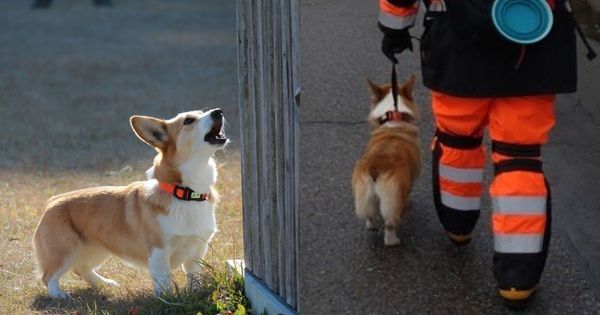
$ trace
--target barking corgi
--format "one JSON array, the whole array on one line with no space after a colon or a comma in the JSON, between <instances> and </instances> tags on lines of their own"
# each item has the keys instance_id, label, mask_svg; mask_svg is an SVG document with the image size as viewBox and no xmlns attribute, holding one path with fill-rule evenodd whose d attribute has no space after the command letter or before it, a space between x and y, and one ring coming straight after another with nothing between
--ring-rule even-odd
<instances>
[{"instance_id":1,"label":"barking corgi","mask_svg":"<svg viewBox=\"0 0 600 315\"><path fill-rule=\"evenodd\" d=\"M217 172L213 154L229 142L223 131L224 118L222 110L214 109L206 112L194 111L182 113L171 119L167 120L144 116L131 116L130 123L133 131L141 140L157 150L153 165L147 172L148 180L117 187L113 186L89 188L66 193L52 197L48 200L33 239L34 250L43 281L47 287L49 295L54 298L64 298L69 295L60 289L59 280L68 270L72 270L94 287L99 285L118 286L116 282L98 275L97 270L111 254L133 265L148 268L153 282L154 291L158 295L171 288L171 270L182 265L189 287L199 271L198 260L203 258L208 244L216 230L214 208L218 198L214 187L217 177Z\"/></svg>"},{"instance_id":2,"label":"barking corgi","mask_svg":"<svg viewBox=\"0 0 600 315\"><path fill-rule=\"evenodd\" d=\"M417 128L413 123L418 114L412 95L415 79L414 74L408 81L398 88L397 112L395 111L393 97L390 85L380 86L368 81L371 99L371 109L367 121L374 127L365 152L355 166L352 181L357 216L366 220L366 226L370 229L377 229L376 223L381 215L384 222L384 243L388 246L398 245L400 241L396 235L396 229L405 214L412 186L419 173L421 166L420 148Z\"/></svg>"}]
</instances>

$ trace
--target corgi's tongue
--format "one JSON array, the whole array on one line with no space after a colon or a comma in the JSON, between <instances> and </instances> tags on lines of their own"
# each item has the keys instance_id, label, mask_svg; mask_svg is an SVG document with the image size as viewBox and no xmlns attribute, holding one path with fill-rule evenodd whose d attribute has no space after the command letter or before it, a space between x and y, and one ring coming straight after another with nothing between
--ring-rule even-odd
<instances>
[{"instance_id":1,"label":"corgi's tongue","mask_svg":"<svg viewBox=\"0 0 600 315\"><path fill-rule=\"evenodd\" d=\"M221 133L222 127L222 123L218 122L214 124L210 131L211 134L220 135Z\"/></svg>"}]
</instances>

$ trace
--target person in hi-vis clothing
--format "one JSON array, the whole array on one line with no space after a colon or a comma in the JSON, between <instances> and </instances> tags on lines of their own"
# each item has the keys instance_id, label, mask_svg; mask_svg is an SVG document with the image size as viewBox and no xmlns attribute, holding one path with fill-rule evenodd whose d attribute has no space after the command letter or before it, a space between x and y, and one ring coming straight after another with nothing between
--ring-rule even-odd
<instances>
[{"instance_id":1,"label":"person in hi-vis clothing","mask_svg":"<svg viewBox=\"0 0 600 315\"><path fill-rule=\"evenodd\" d=\"M551 209L550 188L542 170L541 146L547 142L549 133L555 123L554 103L556 93L568 93L576 91L576 48L575 27L565 0L547 0L552 8L553 24L551 30L542 40L531 44L518 44L507 39L496 30L490 13L493 0L435 0L423 2L428 7L424 20L425 30L421 37L420 53L424 85L431 90L436 132L432 145L433 157L433 194L438 217L450 240L458 245L467 244L480 214L483 172L485 157L482 141L485 126L489 129L494 170L494 177L489 190L492 202L492 226L494 237L493 271L500 295L509 307L524 308L537 288L546 260L550 238ZM396 54L413 49L408 28L413 27L420 0L379 0L379 27L383 33L382 51L393 63L397 63Z\"/></svg>"}]
</instances>

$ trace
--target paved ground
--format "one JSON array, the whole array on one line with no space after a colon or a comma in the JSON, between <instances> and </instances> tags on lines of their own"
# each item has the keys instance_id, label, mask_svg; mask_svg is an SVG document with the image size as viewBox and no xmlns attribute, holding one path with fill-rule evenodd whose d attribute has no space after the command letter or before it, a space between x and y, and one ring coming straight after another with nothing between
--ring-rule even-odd
<instances>
[{"instance_id":1,"label":"paved ground","mask_svg":"<svg viewBox=\"0 0 600 315\"><path fill-rule=\"evenodd\" d=\"M491 271L492 239L490 234L489 211L485 211L475 231L474 242L466 248L457 249L447 240L435 216L430 190L431 161L428 153L428 143L433 131L427 91L420 84L416 93L423 115L420 125L425 162L423 173L414 189L412 213L399 232L403 244L397 248L384 248L382 236L366 230L363 223L354 217L350 183L351 171L367 140L368 128L363 121L368 111L365 76L382 82L388 79L390 65L379 51L380 34L376 27L376 5L374 1L352 0L307 0L301 2L301 75L303 92L301 110L301 242L302 314L508 314L495 294L495 286ZM561 97L557 106L558 122L550 144L544 149L547 173L552 183L555 202L555 223L551 252L538 296L526 314L600 314L599 282L600 276L600 214L596 200L600 193L596 180L600 175L600 143L596 140L600 135L600 93L597 88L597 81L600 76L599 60L592 64L581 60L580 93ZM403 77L418 72L418 54L405 54L398 74Z\"/></svg>"}]
</instances>

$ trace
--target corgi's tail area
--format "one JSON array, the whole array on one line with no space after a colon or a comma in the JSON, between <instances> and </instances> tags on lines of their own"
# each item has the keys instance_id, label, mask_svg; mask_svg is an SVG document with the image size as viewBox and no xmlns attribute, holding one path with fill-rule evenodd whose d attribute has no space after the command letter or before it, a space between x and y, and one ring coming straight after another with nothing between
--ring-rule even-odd
<instances>
[{"instance_id":1,"label":"corgi's tail area","mask_svg":"<svg viewBox=\"0 0 600 315\"><path fill-rule=\"evenodd\" d=\"M65 272L69 269L76 252L82 246L82 238L80 234L75 231L73 225L69 223L68 213L62 213L57 209L52 209L45 212L34 234L33 241L33 256L35 260L36 270L37 276L47 285L52 278L60 277Z\"/></svg>"},{"instance_id":2,"label":"corgi's tail area","mask_svg":"<svg viewBox=\"0 0 600 315\"><path fill-rule=\"evenodd\" d=\"M40 252L40 244L39 246L37 239L36 241L37 232L37 228L32 241L32 247L33 249L32 256L34 263L34 274L36 279L38 280L42 280L43 276L43 272L41 267L40 258L38 253Z\"/></svg>"},{"instance_id":3,"label":"corgi's tail area","mask_svg":"<svg viewBox=\"0 0 600 315\"><path fill-rule=\"evenodd\" d=\"M355 202L355 212L358 217L362 219L372 218L376 215L375 198L373 187L374 184L372 178L367 174L359 171L355 171L353 175L352 183Z\"/></svg>"}]
</instances>

